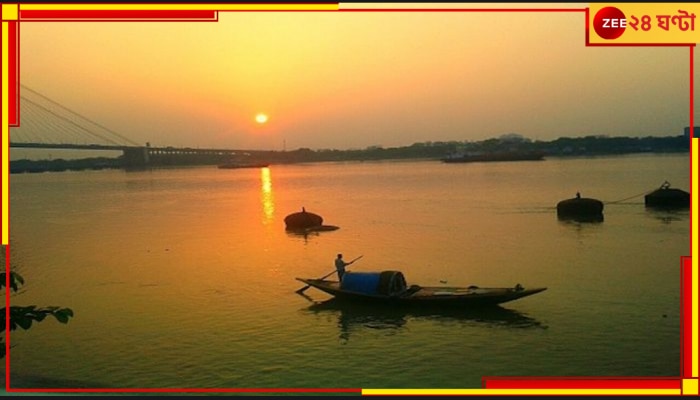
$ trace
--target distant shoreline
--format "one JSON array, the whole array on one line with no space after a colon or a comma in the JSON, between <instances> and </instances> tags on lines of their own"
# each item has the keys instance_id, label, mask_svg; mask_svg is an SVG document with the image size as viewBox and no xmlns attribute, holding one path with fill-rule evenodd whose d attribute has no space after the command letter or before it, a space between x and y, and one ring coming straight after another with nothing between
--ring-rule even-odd
<instances>
[{"instance_id":1,"label":"distant shoreline","mask_svg":"<svg viewBox=\"0 0 700 400\"><path fill-rule=\"evenodd\" d=\"M550 157L583 157L651 153L651 154L690 153L690 138L682 136L636 138L624 137L607 137L591 136L580 138L561 138L549 142L533 141L520 137L504 137L477 142L436 142L416 143L409 146L390 148L375 146L360 150L337 150L333 149L315 150L304 148L288 151L246 151L246 157L235 162L275 164L291 164L316 162L399 160L440 160L449 154L461 152L489 152L510 151L541 152L545 158ZM30 160L26 159L10 161L10 174L113 169L127 169L121 157L93 157L73 160L58 159L48 160ZM162 163L154 163L144 168L202 165L218 165L220 160L204 159L195 161L185 159Z\"/></svg>"}]
</instances>

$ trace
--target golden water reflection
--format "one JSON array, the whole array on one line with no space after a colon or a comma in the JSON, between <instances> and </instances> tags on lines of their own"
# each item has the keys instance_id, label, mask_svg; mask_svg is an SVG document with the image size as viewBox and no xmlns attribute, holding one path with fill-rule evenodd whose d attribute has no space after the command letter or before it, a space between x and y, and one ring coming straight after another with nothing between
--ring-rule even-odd
<instances>
[{"instance_id":1,"label":"golden water reflection","mask_svg":"<svg viewBox=\"0 0 700 400\"><path fill-rule=\"evenodd\" d=\"M272 189L272 181L270 169L269 167L261 168L261 196L260 194L263 214L263 224L266 225L273 221L275 208L274 201L274 195Z\"/></svg>"}]
</instances>

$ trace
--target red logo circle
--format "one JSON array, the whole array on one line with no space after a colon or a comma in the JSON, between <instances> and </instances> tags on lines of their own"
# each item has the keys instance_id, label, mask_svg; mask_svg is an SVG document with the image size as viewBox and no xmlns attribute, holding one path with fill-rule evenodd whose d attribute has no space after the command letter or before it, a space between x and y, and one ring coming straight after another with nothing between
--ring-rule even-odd
<instances>
[{"instance_id":1,"label":"red logo circle","mask_svg":"<svg viewBox=\"0 0 700 400\"><path fill-rule=\"evenodd\" d=\"M599 36L605 39L615 39L619 37L624 33L626 26L626 18L623 12L617 8L613 7L605 7L598 11L594 17L593 24L595 31Z\"/></svg>"}]
</instances>

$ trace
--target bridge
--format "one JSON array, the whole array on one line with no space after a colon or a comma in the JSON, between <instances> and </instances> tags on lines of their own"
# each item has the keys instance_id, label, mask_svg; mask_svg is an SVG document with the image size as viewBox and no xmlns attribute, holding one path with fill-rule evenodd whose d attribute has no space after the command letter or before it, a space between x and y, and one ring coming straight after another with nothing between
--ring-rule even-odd
<instances>
[{"instance_id":1,"label":"bridge","mask_svg":"<svg viewBox=\"0 0 700 400\"><path fill-rule=\"evenodd\" d=\"M21 84L20 93L20 127L11 127L9 146L13 148L38 149L101 150L122 151L121 165L127 168L172 165L196 165L219 164L230 160L247 161L257 161L271 152L225 149L213 149L162 147L153 147L148 143L141 145L121 134L77 112L70 109L27 86Z\"/></svg>"}]
</instances>

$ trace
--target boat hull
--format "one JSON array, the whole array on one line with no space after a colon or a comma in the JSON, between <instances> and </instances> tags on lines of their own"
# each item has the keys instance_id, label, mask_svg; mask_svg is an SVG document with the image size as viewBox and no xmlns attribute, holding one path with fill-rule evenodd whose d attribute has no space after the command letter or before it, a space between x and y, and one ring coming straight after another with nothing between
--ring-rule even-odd
<instances>
[{"instance_id":1,"label":"boat hull","mask_svg":"<svg viewBox=\"0 0 700 400\"><path fill-rule=\"evenodd\" d=\"M391 295L361 293L341 289L339 282L320 279L311 279L297 278L299 281L333 296L340 301L389 304L413 306L441 307L445 306L456 307L472 307L493 306L512 301L544 291L544 287L526 289L518 286L511 288L480 288L475 286L465 287L426 287L414 285L401 292Z\"/></svg>"}]
</instances>

